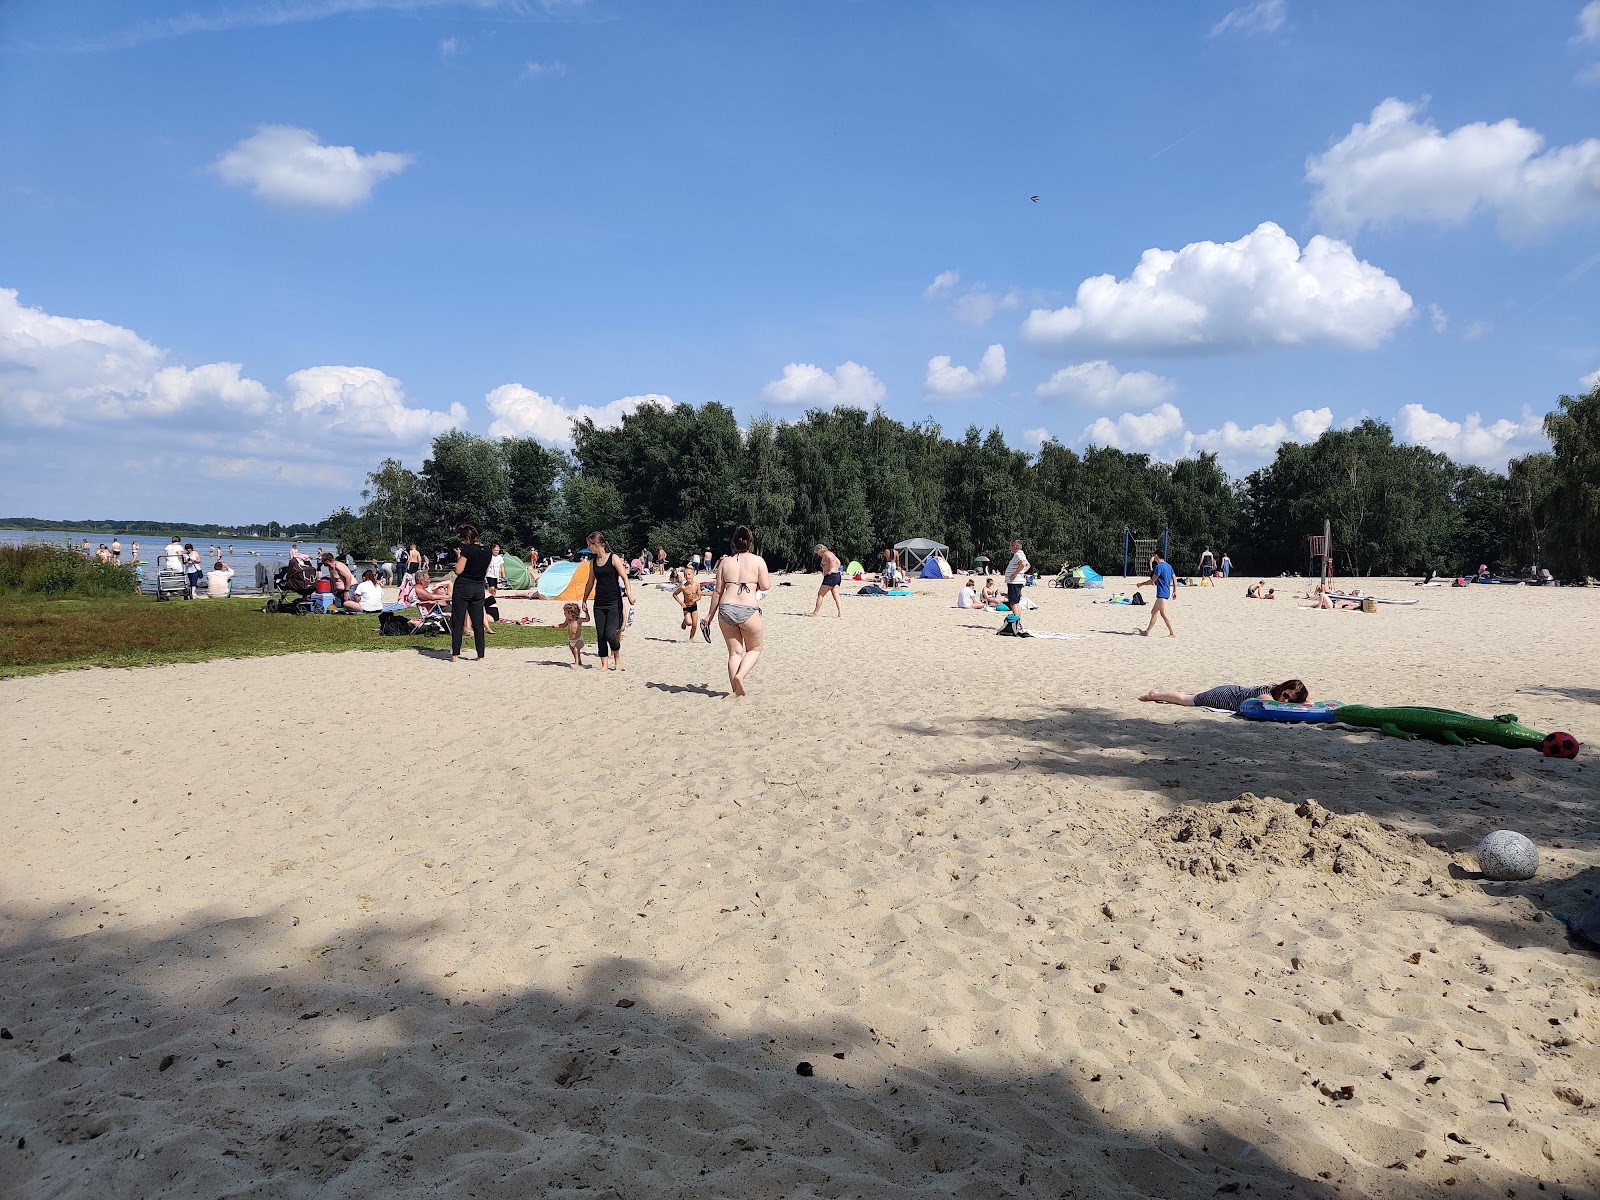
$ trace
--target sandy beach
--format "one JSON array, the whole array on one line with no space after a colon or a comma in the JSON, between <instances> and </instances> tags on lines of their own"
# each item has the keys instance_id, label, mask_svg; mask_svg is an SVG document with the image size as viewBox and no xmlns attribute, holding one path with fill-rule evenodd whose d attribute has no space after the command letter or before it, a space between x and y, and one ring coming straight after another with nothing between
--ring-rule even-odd
<instances>
[{"instance_id":1,"label":"sandy beach","mask_svg":"<svg viewBox=\"0 0 1600 1200\"><path fill-rule=\"evenodd\" d=\"M1032 588L1028 626L1078 640L997 639L998 616L952 609L958 581L915 580L911 599L844 598L845 619L810 619L816 575L785 577L766 600L768 647L743 701L728 698L722 646L684 641L668 594L649 588L624 643L624 674L570 669L566 649L503 651L452 667L425 653L300 655L128 671L79 671L0 683L9 850L0 890L0 1195L7 1197L1073 1197L1592 1196L1600 1194L1600 957L1573 944L1553 914L1576 914L1599 891L1600 590L1368 586L1419 605L1364 613L1306 611L1290 600L1246 601L1243 580L1179 592L1176 639L1132 636L1150 610L1096 604L1112 593ZM1508 713L1586 744L1576 762L1484 746L1456 749L1341 728L1277 726L1135 700L1146 688L1269 682L1302 677L1314 698ZM1540 846L1542 869L1529 883L1480 882L1471 848L1493 828L1521 830ZM504 611L556 617L559 606L506 601Z\"/></svg>"}]
</instances>

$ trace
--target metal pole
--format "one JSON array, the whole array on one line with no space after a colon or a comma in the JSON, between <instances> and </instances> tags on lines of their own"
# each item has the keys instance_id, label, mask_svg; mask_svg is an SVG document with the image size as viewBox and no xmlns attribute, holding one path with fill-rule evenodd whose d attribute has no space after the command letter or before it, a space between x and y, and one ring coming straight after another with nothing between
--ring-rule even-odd
<instances>
[{"instance_id":1,"label":"metal pole","mask_svg":"<svg viewBox=\"0 0 1600 1200\"><path fill-rule=\"evenodd\" d=\"M1324 586L1328 585L1331 559L1332 544L1331 539L1331 521L1325 519L1324 526L1323 559L1321 581Z\"/></svg>"},{"instance_id":2,"label":"metal pole","mask_svg":"<svg viewBox=\"0 0 1600 1200\"><path fill-rule=\"evenodd\" d=\"M1123 578L1127 578L1130 552L1130 530L1128 526L1125 526L1124 533L1124 568L1122 574Z\"/></svg>"}]
</instances>

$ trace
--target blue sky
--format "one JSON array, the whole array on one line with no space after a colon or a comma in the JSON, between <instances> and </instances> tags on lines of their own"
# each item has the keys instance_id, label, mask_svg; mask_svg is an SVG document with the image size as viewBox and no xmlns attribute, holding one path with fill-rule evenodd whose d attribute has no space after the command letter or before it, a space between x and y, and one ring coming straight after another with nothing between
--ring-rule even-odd
<instances>
[{"instance_id":1,"label":"blue sky","mask_svg":"<svg viewBox=\"0 0 1600 1200\"><path fill-rule=\"evenodd\" d=\"M449 426L568 444L574 413L610 422L643 403L723 401L745 420L844 401L945 427L999 426L1015 445L1110 443L1168 458L1211 448L1238 474L1269 460L1277 445L1370 415L1393 422L1399 436L1491 467L1543 445L1537 419L1600 372L1600 4L1271 0L1128 4L599 0L248 0L220 3L13 0L0 20L0 512L234 521L315 518L356 497L365 472L388 454L418 466L430 437Z\"/></svg>"}]
</instances>

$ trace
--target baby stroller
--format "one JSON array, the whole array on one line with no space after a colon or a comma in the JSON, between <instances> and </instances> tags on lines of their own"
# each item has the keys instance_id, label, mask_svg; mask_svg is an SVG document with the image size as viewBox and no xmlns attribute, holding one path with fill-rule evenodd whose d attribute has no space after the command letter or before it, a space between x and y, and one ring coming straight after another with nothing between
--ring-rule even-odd
<instances>
[{"instance_id":1,"label":"baby stroller","mask_svg":"<svg viewBox=\"0 0 1600 1200\"><path fill-rule=\"evenodd\" d=\"M309 614L313 609L312 594L316 591L317 581L316 568L310 560L296 557L274 575L273 586L280 594L275 598L268 598L264 611L289 613L297 615Z\"/></svg>"}]
</instances>

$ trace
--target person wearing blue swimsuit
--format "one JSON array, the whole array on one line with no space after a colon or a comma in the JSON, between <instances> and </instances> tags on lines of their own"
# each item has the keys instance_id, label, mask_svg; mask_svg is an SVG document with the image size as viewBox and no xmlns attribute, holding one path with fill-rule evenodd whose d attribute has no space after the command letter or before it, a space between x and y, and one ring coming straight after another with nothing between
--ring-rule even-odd
<instances>
[{"instance_id":1,"label":"person wearing blue swimsuit","mask_svg":"<svg viewBox=\"0 0 1600 1200\"><path fill-rule=\"evenodd\" d=\"M1140 632L1141 636L1148 636L1158 618L1164 622L1171 638L1177 636L1167 610L1173 593L1174 571L1158 550L1151 558L1151 577L1137 586L1141 587L1152 585L1156 587L1156 598L1153 602L1149 624Z\"/></svg>"}]
</instances>

